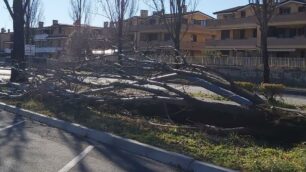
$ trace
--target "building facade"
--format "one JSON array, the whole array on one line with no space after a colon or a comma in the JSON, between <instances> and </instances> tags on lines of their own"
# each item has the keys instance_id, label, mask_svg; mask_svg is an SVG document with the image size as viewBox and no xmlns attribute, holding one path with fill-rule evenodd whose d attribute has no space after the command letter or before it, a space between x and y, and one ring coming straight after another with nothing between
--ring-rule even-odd
<instances>
[{"instance_id":1,"label":"building facade","mask_svg":"<svg viewBox=\"0 0 306 172\"><path fill-rule=\"evenodd\" d=\"M67 46L67 42L71 35L76 29L79 26L75 23L74 25L62 24L59 23L58 20L53 20L52 26L44 26L44 22L39 22L39 26L36 28L31 28L31 43L29 44L35 45L35 56L40 57L57 57L65 51L65 47ZM0 35L0 53L8 55L11 53L13 42L13 32L6 32L5 29L2 29ZM104 34L107 35L103 28L99 27L94 27L82 25L81 27L82 29L87 28L90 30L92 45L94 49L101 49L102 44L101 41Z\"/></svg>"},{"instance_id":2,"label":"building facade","mask_svg":"<svg viewBox=\"0 0 306 172\"><path fill-rule=\"evenodd\" d=\"M149 16L147 10L141 10L140 16L133 17L128 20L129 32L131 40L133 40L135 48L140 51L147 52L166 52L170 47L174 47L174 44L172 40L166 25L160 15L156 12ZM181 51L191 56L195 56L202 55L205 49L205 45L207 40L213 38L213 31L207 30L206 27L206 21L213 18L199 11L189 12L186 10L184 14L184 20L182 21L181 42ZM167 18L171 19L171 15L168 15Z\"/></svg>"},{"instance_id":3,"label":"building facade","mask_svg":"<svg viewBox=\"0 0 306 172\"><path fill-rule=\"evenodd\" d=\"M207 27L208 29L217 33L214 39L207 41L207 50L218 51L227 56L259 56L260 42L260 30L257 23L257 19L250 4L246 5L240 6L214 13L217 15L217 19L207 21ZM269 24L268 45L268 49L270 56L277 57L306 57L306 0L284 0L279 3Z\"/></svg>"},{"instance_id":4,"label":"building facade","mask_svg":"<svg viewBox=\"0 0 306 172\"><path fill-rule=\"evenodd\" d=\"M7 31L3 28L2 27L0 34L0 55L6 55L10 54L13 46L13 33L9 30Z\"/></svg>"}]
</instances>

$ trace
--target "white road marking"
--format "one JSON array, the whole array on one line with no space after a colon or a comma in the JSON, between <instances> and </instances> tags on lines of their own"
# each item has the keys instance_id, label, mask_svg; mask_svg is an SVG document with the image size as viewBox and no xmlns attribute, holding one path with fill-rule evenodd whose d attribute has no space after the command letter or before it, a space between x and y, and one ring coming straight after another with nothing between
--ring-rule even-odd
<instances>
[{"instance_id":1,"label":"white road marking","mask_svg":"<svg viewBox=\"0 0 306 172\"><path fill-rule=\"evenodd\" d=\"M91 146L89 146L81 153L72 160L61 169L57 172L68 172L70 170L76 165L84 158L85 158L88 153L95 147L93 146L89 145Z\"/></svg>"},{"instance_id":2,"label":"white road marking","mask_svg":"<svg viewBox=\"0 0 306 172\"><path fill-rule=\"evenodd\" d=\"M0 132L14 127L21 124L25 122L26 121L22 121L18 122L14 124L8 126L4 128L2 128L1 127Z\"/></svg>"}]
</instances>

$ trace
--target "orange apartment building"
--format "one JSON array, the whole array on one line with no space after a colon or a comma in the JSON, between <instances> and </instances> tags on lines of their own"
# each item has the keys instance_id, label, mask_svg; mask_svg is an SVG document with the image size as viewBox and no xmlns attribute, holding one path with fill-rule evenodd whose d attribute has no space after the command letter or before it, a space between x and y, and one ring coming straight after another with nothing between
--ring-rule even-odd
<instances>
[{"instance_id":1,"label":"orange apartment building","mask_svg":"<svg viewBox=\"0 0 306 172\"><path fill-rule=\"evenodd\" d=\"M133 17L128 20L128 24L131 37L133 40L135 48L140 51L149 52L163 52L169 50L169 46L173 46L169 33L162 19L159 14L155 11L151 16L147 10L141 10L141 15ZM181 45L181 50L191 56L195 56L202 55L205 47L206 40L211 39L213 36L212 31L206 29L206 21L214 18L199 11L189 12L185 9L184 19L183 24L181 38L182 36ZM171 18L170 14L168 18Z\"/></svg>"},{"instance_id":2,"label":"orange apartment building","mask_svg":"<svg viewBox=\"0 0 306 172\"><path fill-rule=\"evenodd\" d=\"M60 55L65 49L66 44L71 34L75 31L76 25L60 24L57 20L53 20L52 26L44 26L44 22L39 22L39 26L36 28L32 28L31 31L33 35L33 43L35 46L35 55L38 57L56 57ZM7 32L3 28L0 33L0 52L3 54L10 54L12 49L13 41L13 32ZM102 38L103 40L103 35L107 35L106 30L100 27L82 26L83 27L88 27L90 30L92 35L93 48L100 49L102 44L101 43Z\"/></svg>"},{"instance_id":3,"label":"orange apartment building","mask_svg":"<svg viewBox=\"0 0 306 172\"><path fill-rule=\"evenodd\" d=\"M260 32L256 17L253 12L250 4L247 5L240 6L213 13L217 15L217 19L213 20L207 21L207 29L217 32L216 37L212 40L207 41L206 50L219 51L224 55L231 56L259 56L260 40ZM306 0L283 0L278 5L274 16L269 24L269 28L268 47L270 55L274 57L306 57Z\"/></svg>"},{"instance_id":4,"label":"orange apartment building","mask_svg":"<svg viewBox=\"0 0 306 172\"><path fill-rule=\"evenodd\" d=\"M34 43L36 47L36 54L39 56L57 56L61 54L65 49L66 44L67 46L67 41L72 33L75 31L77 25L76 24L72 25L63 24L59 24L57 20L53 20L53 24L51 26L45 27L43 26L43 22L39 22L39 27L34 29ZM95 27L82 25L81 27L83 28L87 27L91 31L91 35L93 48L98 49L100 49L102 44L100 43L103 38L103 35L107 35L104 28L99 27Z\"/></svg>"}]
</instances>

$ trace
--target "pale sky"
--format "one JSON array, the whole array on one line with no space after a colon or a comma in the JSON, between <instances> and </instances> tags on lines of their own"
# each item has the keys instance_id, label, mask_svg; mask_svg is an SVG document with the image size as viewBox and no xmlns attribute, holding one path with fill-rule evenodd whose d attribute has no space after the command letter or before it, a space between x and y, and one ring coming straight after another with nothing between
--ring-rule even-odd
<instances>
[{"instance_id":1,"label":"pale sky","mask_svg":"<svg viewBox=\"0 0 306 172\"><path fill-rule=\"evenodd\" d=\"M70 8L69 5L70 0L41 0L43 4L44 14L44 21L47 26L51 24L53 19L59 20L59 23L66 24L71 24L73 23L69 13ZM199 3L196 10L199 10L209 15L213 16L213 12L219 11L225 9L234 7L240 5L244 5L248 3L248 0L198 0ZM0 2L0 28L12 28L12 21L4 4L2 0ZM100 16L96 15L92 15L91 25L96 26L103 26L103 22L107 20ZM144 0L139 0L140 4L138 9L146 9L152 11L149 7L142 2ZM94 5L92 9L95 14L98 6ZM97 1L93 0L91 1Z\"/></svg>"}]
</instances>

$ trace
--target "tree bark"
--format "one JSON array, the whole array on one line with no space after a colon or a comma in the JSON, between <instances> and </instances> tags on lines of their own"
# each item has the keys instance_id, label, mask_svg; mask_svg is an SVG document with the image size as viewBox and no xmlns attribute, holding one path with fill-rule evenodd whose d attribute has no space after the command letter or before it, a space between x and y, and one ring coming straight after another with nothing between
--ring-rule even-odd
<instances>
[{"instance_id":1,"label":"tree bark","mask_svg":"<svg viewBox=\"0 0 306 172\"><path fill-rule=\"evenodd\" d=\"M25 73L26 64L25 57L25 49L24 28L24 23L25 25L24 16L23 1L18 0L14 0L13 5L13 12L14 10L13 17L13 27L14 31L13 46L13 50L11 56L13 65L11 75L10 81L13 82L26 82L27 80Z\"/></svg>"},{"instance_id":2,"label":"tree bark","mask_svg":"<svg viewBox=\"0 0 306 172\"><path fill-rule=\"evenodd\" d=\"M270 69L269 62L268 45L268 41L267 37L268 33L267 35L268 29L266 25L262 30L261 39L261 52L263 60L264 71L263 72L263 82L265 83L269 83L270 81Z\"/></svg>"}]
</instances>

